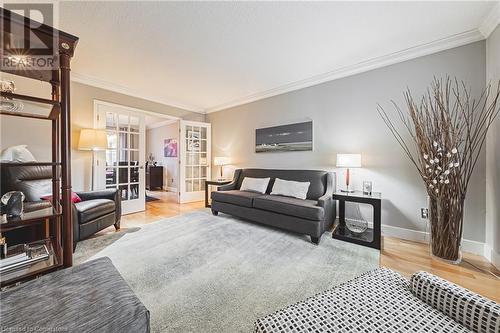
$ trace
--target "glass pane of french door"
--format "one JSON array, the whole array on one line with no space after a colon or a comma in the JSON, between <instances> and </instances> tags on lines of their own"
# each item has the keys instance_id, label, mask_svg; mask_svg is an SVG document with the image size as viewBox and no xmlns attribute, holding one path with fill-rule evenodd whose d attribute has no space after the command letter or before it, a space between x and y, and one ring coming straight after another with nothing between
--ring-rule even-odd
<instances>
[{"instance_id":1,"label":"glass pane of french door","mask_svg":"<svg viewBox=\"0 0 500 333\"><path fill-rule=\"evenodd\" d=\"M139 149L139 118L132 115L120 114L113 112L106 112L106 127L108 142L108 146L106 150L106 188L118 188L122 190L122 200L126 201L139 198L139 158L140 154Z\"/></svg>"},{"instance_id":2,"label":"glass pane of french door","mask_svg":"<svg viewBox=\"0 0 500 333\"><path fill-rule=\"evenodd\" d=\"M186 154L185 173L185 192L194 192L203 191L208 172L207 171L208 166L207 159L208 148L207 139L207 129L206 127L186 125L184 141L185 139Z\"/></svg>"}]
</instances>

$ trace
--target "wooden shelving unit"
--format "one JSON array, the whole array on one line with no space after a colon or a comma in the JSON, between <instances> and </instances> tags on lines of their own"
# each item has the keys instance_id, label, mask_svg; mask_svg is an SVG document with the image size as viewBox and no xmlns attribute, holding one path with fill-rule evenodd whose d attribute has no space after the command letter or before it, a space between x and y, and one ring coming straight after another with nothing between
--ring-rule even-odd
<instances>
[{"instance_id":1,"label":"wooden shelving unit","mask_svg":"<svg viewBox=\"0 0 500 333\"><path fill-rule=\"evenodd\" d=\"M20 117L37 119L48 120L52 121L57 119L60 115L61 108L59 101L46 99L35 97L11 93L3 92L2 95L2 100L6 100L17 103L20 103L34 112L12 111L8 111L0 110L0 114L10 116L15 116Z\"/></svg>"},{"instance_id":2,"label":"wooden shelving unit","mask_svg":"<svg viewBox=\"0 0 500 333\"><path fill-rule=\"evenodd\" d=\"M62 215L62 211L61 207L56 208L52 206L49 207L25 212L22 217L13 217L0 222L0 232L2 233L37 224L45 223L49 219L58 218L57 220L58 224Z\"/></svg>"},{"instance_id":3,"label":"wooden shelving unit","mask_svg":"<svg viewBox=\"0 0 500 333\"><path fill-rule=\"evenodd\" d=\"M29 266L16 270L5 273L2 273L2 286L11 284L53 271L63 266L61 259L62 247L57 245L56 239L52 238L48 238L36 242L30 243L30 245L37 244L42 244L46 245L49 253L49 257L43 261L37 262Z\"/></svg>"},{"instance_id":4,"label":"wooden shelving unit","mask_svg":"<svg viewBox=\"0 0 500 333\"><path fill-rule=\"evenodd\" d=\"M70 120L70 62L79 38L4 9L0 8L2 27L1 37L3 42L2 57L16 56L20 55L29 56L32 50L28 48L22 49L8 47L20 45L29 45L28 36L36 36L47 45L57 45L52 51L58 65L48 70L31 67L25 64L23 68L0 68L4 72L50 83L52 88L50 98L44 98L7 92L2 92L0 97L4 106L9 103L20 108L16 109L0 109L0 116L28 118L43 121L51 121L52 161L20 163L2 163L2 167L15 168L50 167L52 171L52 203L27 205L24 214L19 217L2 217L0 221L0 233L6 236L9 245L9 232L18 231L37 234L35 244L45 244L49 252L49 258L21 269L0 274L1 287L41 275L59 268L72 266L73 230L71 208L71 143Z\"/></svg>"}]
</instances>

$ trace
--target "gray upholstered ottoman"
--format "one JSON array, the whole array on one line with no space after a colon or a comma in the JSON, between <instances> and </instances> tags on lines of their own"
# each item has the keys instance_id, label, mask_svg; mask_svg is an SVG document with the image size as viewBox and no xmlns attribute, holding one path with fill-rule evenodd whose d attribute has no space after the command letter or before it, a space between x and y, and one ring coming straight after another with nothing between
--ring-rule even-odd
<instances>
[{"instance_id":1,"label":"gray upholstered ottoman","mask_svg":"<svg viewBox=\"0 0 500 333\"><path fill-rule=\"evenodd\" d=\"M454 284L426 272L415 273L410 281L390 269L380 268L362 275L335 288L319 294L304 301L287 307L256 321L255 332L260 333L278 332L282 333L315 332L430 332L434 333L467 332L479 332L496 333L500 332L500 305Z\"/></svg>"},{"instance_id":2,"label":"gray upholstered ottoman","mask_svg":"<svg viewBox=\"0 0 500 333\"><path fill-rule=\"evenodd\" d=\"M136 296L116 269L109 258L101 258L67 269L55 272L0 293L1 300L0 313L2 332L74 332L135 333L150 332L150 319L149 312Z\"/></svg>"}]
</instances>

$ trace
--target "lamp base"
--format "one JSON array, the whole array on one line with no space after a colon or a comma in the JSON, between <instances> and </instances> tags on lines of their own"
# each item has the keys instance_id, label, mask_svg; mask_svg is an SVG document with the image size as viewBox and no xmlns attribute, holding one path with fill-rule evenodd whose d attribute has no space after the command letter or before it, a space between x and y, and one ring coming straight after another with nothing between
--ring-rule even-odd
<instances>
[{"instance_id":1,"label":"lamp base","mask_svg":"<svg viewBox=\"0 0 500 333\"><path fill-rule=\"evenodd\" d=\"M347 193L354 193L355 191L356 190L352 190L346 189L347 190L341 189L340 189L340 192Z\"/></svg>"}]
</instances>

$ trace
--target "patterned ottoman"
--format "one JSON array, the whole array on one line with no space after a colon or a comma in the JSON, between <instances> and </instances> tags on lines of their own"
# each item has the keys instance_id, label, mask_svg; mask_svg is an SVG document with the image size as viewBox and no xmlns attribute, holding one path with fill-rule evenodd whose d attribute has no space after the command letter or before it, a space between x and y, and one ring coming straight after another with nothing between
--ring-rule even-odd
<instances>
[{"instance_id":1,"label":"patterned ottoman","mask_svg":"<svg viewBox=\"0 0 500 333\"><path fill-rule=\"evenodd\" d=\"M496 333L500 332L500 305L456 285L425 272L417 272L410 281L390 269L380 268L364 274L335 288L319 294L304 301L287 307L255 322L255 333L282 332L451 332L481 332Z\"/></svg>"}]
</instances>

